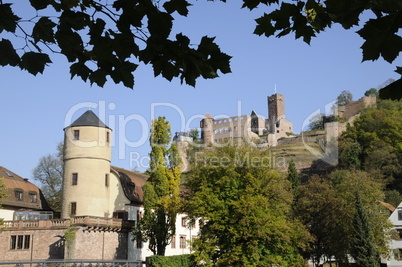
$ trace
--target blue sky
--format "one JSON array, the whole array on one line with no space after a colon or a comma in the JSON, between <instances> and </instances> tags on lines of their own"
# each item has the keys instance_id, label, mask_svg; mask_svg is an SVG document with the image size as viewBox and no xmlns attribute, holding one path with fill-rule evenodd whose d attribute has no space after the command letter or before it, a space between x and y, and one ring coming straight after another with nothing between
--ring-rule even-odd
<instances>
[{"instance_id":1,"label":"blue sky","mask_svg":"<svg viewBox=\"0 0 402 267\"><path fill-rule=\"evenodd\" d=\"M370 88L376 88L390 78L398 79L398 75L394 73L395 65L401 64L399 58L391 65L382 60L361 63L361 47L363 40L352 30L345 31L336 26L313 39L310 46L289 36L280 39L261 37L252 34L255 26L254 19L269 9L260 8L252 12L241 8L239 0L226 3L198 1L190 9L189 17L176 19L174 31L186 33L196 44L203 35L214 36L223 51L234 57L231 61L232 73L213 80L198 80L196 88L180 84L179 80L168 82L161 78L154 78L152 68L148 66L140 66L135 73L135 90L109 82L102 88L91 86L77 78L70 80L67 61L61 56L52 56L53 63L43 74L35 77L16 68L7 67L1 69L0 112L1 116L0 151L0 165L32 181L32 171L42 156L55 152L57 143L63 140L63 130L66 118L76 109L72 116L74 120L89 108L87 103L91 102L92 110L102 118L114 131L113 165L129 169L135 168L132 157L146 160L150 148L147 141L151 116L166 116L171 123L173 132L186 130L186 124L191 128L198 127L200 117L205 114L235 116L241 108L240 114L250 114L252 110L263 116L267 117L267 96L273 94L275 85L278 93L285 95L287 119L293 122L295 133L300 132L303 121L312 113L335 99L342 90L349 90L357 100Z\"/></svg>"}]
</instances>

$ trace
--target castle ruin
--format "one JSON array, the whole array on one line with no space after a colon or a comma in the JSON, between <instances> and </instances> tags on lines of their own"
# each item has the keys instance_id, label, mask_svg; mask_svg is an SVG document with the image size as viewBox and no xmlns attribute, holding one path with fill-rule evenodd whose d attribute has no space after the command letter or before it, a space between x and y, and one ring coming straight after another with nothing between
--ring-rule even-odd
<instances>
[{"instance_id":1,"label":"castle ruin","mask_svg":"<svg viewBox=\"0 0 402 267\"><path fill-rule=\"evenodd\" d=\"M204 144L223 144L231 141L244 139L254 141L261 141L268 144L268 146L277 146L277 139L289 137L293 132L293 127L291 122L286 120L284 98L284 96L276 93L268 97L268 119L261 117L253 110L250 115L243 115L219 119L214 119L210 114L206 114L200 123L201 133L201 139Z\"/></svg>"}]
</instances>

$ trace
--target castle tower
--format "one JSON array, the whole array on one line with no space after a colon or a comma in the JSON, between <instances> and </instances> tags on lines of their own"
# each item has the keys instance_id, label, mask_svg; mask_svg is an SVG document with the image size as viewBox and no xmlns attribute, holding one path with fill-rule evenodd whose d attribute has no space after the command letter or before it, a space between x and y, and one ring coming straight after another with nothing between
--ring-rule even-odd
<instances>
[{"instance_id":1,"label":"castle tower","mask_svg":"<svg viewBox=\"0 0 402 267\"><path fill-rule=\"evenodd\" d=\"M204 118L202 119L200 123L201 133L201 139L202 139L204 144L213 143L214 136L213 127L213 119L210 114L206 114Z\"/></svg>"},{"instance_id":2,"label":"castle tower","mask_svg":"<svg viewBox=\"0 0 402 267\"><path fill-rule=\"evenodd\" d=\"M62 206L61 218L68 218L76 216L85 216L110 217L112 212L108 210L109 205L109 183L111 155L111 134L112 130L107 126L90 110L88 110L69 126L64 129L64 170L63 183Z\"/></svg>"},{"instance_id":3,"label":"castle tower","mask_svg":"<svg viewBox=\"0 0 402 267\"><path fill-rule=\"evenodd\" d=\"M274 133L276 139L288 136L288 134L293 134L293 127L291 122L286 120L284 98L284 96L276 93L268 97L268 129L270 133Z\"/></svg>"},{"instance_id":4,"label":"castle tower","mask_svg":"<svg viewBox=\"0 0 402 267\"><path fill-rule=\"evenodd\" d=\"M272 125L273 125L278 121L285 118L285 117L284 96L276 93L268 97L268 107L269 123L270 129Z\"/></svg>"}]
</instances>

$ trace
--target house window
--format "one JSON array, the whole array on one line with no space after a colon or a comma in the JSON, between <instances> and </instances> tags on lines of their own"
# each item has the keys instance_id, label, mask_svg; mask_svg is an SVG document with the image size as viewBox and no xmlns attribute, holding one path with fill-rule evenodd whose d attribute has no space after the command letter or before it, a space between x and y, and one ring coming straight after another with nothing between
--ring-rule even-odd
<instances>
[{"instance_id":1,"label":"house window","mask_svg":"<svg viewBox=\"0 0 402 267\"><path fill-rule=\"evenodd\" d=\"M402 210L398 210L398 220L402 220Z\"/></svg>"},{"instance_id":2,"label":"house window","mask_svg":"<svg viewBox=\"0 0 402 267\"><path fill-rule=\"evenodd\" d=\"M70 216L75 216L76 214L76 210L77 206L76 202L71 202L70 205Z\"/></svg>"},{"instance_id":3,"label":"house window","mask_svg":"<svg viewBox=\"0 0 402 267\"><path fill-rule=\"evenodd\" d=\"M204 220L202 219L200 219L199 222L199 227L202 228L205 224Z\"/></svg>"},{"instance_id":4,"label":"house window","mask_svg":"<svg viewBox=\"0 0 402 267\"><path fill-rule=\"evenodd\" d=\"M72 176L72 185L77 185L78 181L78 173L73 173Z\"/></svg>"},{"instance_id":5,"label":"house window","mask_svg":"<svg viewBox=\"0 0 402 267\"><path fill-rule=\"evenodd\" d=\"M174 249L176 248L176 235L173 235L171 241L171 248Z\"/></svg>"},{"instance_id":6,"label":"house window","mask_svg":"<svg viewBox=\"0 0 402 267\"><path fill-rule=\"evenodd\" d=\"M397 239L402 240L402 229L396 229L396 230L398 234L398 235Z\"/></svg>"},{"instance_id":7,"label":"house window","mask_svg":"<svg viewBox=\"0 0 402 267\"><path fill-rule=\"evenodd\" d=\"M182 217L181 222L182 220L181 225L182 223L182 227L186 227L187 225L187 217Z\"/></svg>"},{"instance_id":8,"label":"house window","mask_svg":"<svg viewBox=\"0 0 402 267\"><path fill-rule=\"evenodd\" d=\"M15 194L15 197L17 201L23 201L23 190L21 189L16 189L14 190Z\"/></svg>"},{"instance_id":9,"label":"house window","mask_svg":"<svg viewBox=\"0 0 402 267\"><path fill-rule=\"evenodd\" d=\"M74 140L79 140L79 132L80 134L79 130L74 130L73 132L74 136Z\"/></svg>"},{"instance_id":10,"label":"house window","mask_svg":"<svg viewBox=\"0 0 402 267\"><path fill-rule=\"evenodd\" d=\"M180 236L180 249L185 249L187 244L186 240L186 236L184 235L182 236Z\"/></svg>"},{"instance_id":11,"label":"house window","mask_svg":"<svg viewBox=\"0 0 402 267\"><path fill-rule=\"evenodd\" d=\"M32 203L37 203L37 196L36 192L30 192L29 195L31 202Z\"/></svg>"},{"instance_id":12,"label":"house window","mask_svg":"<svg viewBox=\"0 0 402 267\"><path fill-rule=\"evenodd\" d=\"M109 174L105 174L105 186L108 187L109 185Z\"/></svg>"},{"instance_id":13,"label":"house window","mask_svg":"<svg viewBox=\"0 0 402 267\"><path fill-rule=\"evenodd\" d=\"M401 261L402 259L402 250L401 248L397 248L399 249L395 250L395 259L399 261Z\"/></svg>"},{"instance_id":14,"label":"house window","mask_svg":"<svg viewBox=\"0 0 402 267\"><path fill-rule=\"evenodd\" d=\"M136 248L138 249L142 249L143 247L143 243L140 237L140 235L138 235L136 239Z\"/></svg>"},{"instance_id":15,"label":"house window","mask_svg":"<svg viewBox=\"0 0 402 267\"><path fill-rule=\"evenodd\" d=\"M10 242L10 250L16 250L29 249L30 247L30 235L11 235Z\"/></svg>"}]
</instances>

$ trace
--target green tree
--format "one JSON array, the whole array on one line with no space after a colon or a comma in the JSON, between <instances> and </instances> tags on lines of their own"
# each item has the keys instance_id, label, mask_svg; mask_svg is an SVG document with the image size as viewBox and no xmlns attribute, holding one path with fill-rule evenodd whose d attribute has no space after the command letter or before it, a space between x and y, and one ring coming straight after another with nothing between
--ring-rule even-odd
<instances>
[{"instance_id":1,"label":"green tree","mask_svg":"<svg viewBox=\"0 0 402 267\"><path fill-rule=\"evenodd\" d=\"M156 255L164 255L166 247L170 242L171 238L175 233L175 228L176 216L179 210L179 204L180 200L179 196L180 172L180 158L177 153L175 146L168 148L171 138L169 122L165 120L165 117L158 117L158 120L153 120L151 128L150 145L151 145L149 178L144 187L144 216L139 222L138 226L134 229L134 235L144 241L149 243L149 249Z\"/></svg>"},{"instance_id":2,"label":"green tree","mask_svg":"<svg viewBox=\"0 0 402 267\"><path fill-rule=\"evenodd\" d=\"M385 202L390 204L395 207L399 207L398 206L402 201L402 195L396 190L387 190L389 191L385 191L385 198L384 200Z\"/></svg>"},{"instance_id":3,"label":"green tree","mask_svg":"<svg viewBox=\"0 0 402 267\"><path fill-rule=\"evenodd\" d=\"M191 129L189 134L190 136L193 140L193 141L197 141L199 137L199 133L198 129L194 128L192 129Z\"/></svg>"},{"instance_id":4,"label":"green tree","mask_svg":"<svg viewBox=\"0 0 402 267\"><path fill-rule=\"evenodd\" d=\"M324 124L323 120L324 114L320 113L315 115L310 118L309 123L307 127L309 131L319 130L323 130L324 128Z\"/></svg>"},{"instance_id":5,"label":"green tree","mask_svg":"<svg viewBox=\"0 0 402 267\"><path fill-rule=\"evenodd\" d=\"M4 178L2 177L0 177L0 207L1 209L2 200L6 198L8 194L7 193L7 188L4 182ZM0 218L0 227L3 223L4 219L2 218ZM1 232L1 228L0 230Z\"/></svg>"},{"instance_id":6,"label":"green tree","mask_svg":"<svg viewBox=\"0 0 402 267\"><path fill-rule=\"evenodd\" d=\"M374 267L379 266L379 260L378 255L376 251L371 229L369 224L368 215L364 208L358 191L356 197L355 212L353 222L354 235L352 241L351 256L355 259L357 266L364 267Z\"/></svg>"},{"instance_id":7,"label":"green tree","mask_svg":"<svg viewBox=\"0 0 402 267\"><path fill-rule=\"evenodd\" d=\"M348 211L345 202L335 190L330 180L321 178L317 175L312 175L306 184L302 185L299 189L299 195L296 204L295 211L296 215L308 229L313 238L308 251L308 258L311 258L314 264L318 266L323 257L330 260L333 256L340 261L346 261L347 249L344 245L342 238L346 236L345 227L345 217L347 218Z\"/></svg>"},{"instance_id":8,"label":"green tree","mask_svg":"<svg viewBox=\"0 0 402 267\"><path fill-rule=\"evenodd\" d=\"M292 160L289 162L287 174L287 178L290 182L292 186L292 189L295 190L299 187L301 181L300 180L300 176L296 168L296 166L293 160Z\"/></svg>"},{"instance_id":9,"label":"green tree","mask_svg":"<svg viewBox=\"0 0 402 267\"><path fill-rule=\"evenodd\" d=\"M4 32L4 38L0 42L0 65L18 66L33 74L42 73L46 65L52 62L48 54L55 52L65 55L71 64L70 71L72 77L76 76L102 86L109 75L115 83L121 82L126 86L133 88L134 80L133 73L139 64L149 64L153 66L155 76L161 75L169 81L178 76L181 80L193 86L197 77L210 78L217 77L219 71L226 73L230 72L229 62L231 57L224 54L214 42L214 38L203 37L195 49L192 44L197 43L180 33L175 35L172 31L174 21L173 14L187 16L191 4L186 0L168 0L163 2L148 0L135 1L131 0L100 1L88 0L48 0L44 1L32 0L27 7L36 9L38 15L33 18L20 18L11 4L0 1L0 34ZM400 29L402 24L398 22L402 8L400 0L376 1L302 0L283 1L271 0L243 0L243 7L252 10L258 7L268 6L270 12L256 19L255 34L259 35L280 37L292 34L310 44L311 39L334 24L339 24L346 30L356 26L360 29L356 32L365 40L361 48L363 52L363 61L376 60L381 57L391 63L398 57L401 47ZM13 36L26 38L23 47L13 47L16 42ZM373 15L368 21L361 21L362 13L369 13ZM402 68L398 67L396 71L402 75ZM395 93L391 92L384 97L392 97ZM33 26L24 27L24 21ZM402 80L398 80L400 86Z\"/></svg>"},{"instance_id":10,"label":"green tree","mask_svg":"<svg viewBox=\"0 0 402 267\"><path fill-rule=\"evenodd\" d=\"M346 168L353 168L365 170L371 173L379 173L388 185L389 190L395 189L402 192L402 173L401 169L402 161L402 103L397 101L379 100L376 110L375 108L364 110L358 118L354 122L353 126L348 127L346 132L343 133L339 142L339 159L341 167Z\"/></svg>"},{"instance_id":11,"label":"green tree","mask_svg":"<svg viewBox=\"0 0 402 267\"><path fill-rule=\"evenodd\" d=\"M378 95L378 90L374 88L371 88L365 92L364 95L367 96L374 95Z\"/></svg>"},{"instance_id":12,"label":"green tree","mask_svg":"<svg viewBox=\"0 0 402 267\"><path fill-rule=\"evenodd\" d=\"M62 181L63 179L63 144L64 143L60 142L57 147L57 153L41 157L38 164L33 171L33 178L41 184L41 190L50 207L57 212L61 212Z\"/></svg>"},{"instance_id":13,"label":"green tree","mask_svg":"<svg viewBox=\"0 0 402 267\"><path fill-rule=\"evenodd\" d=\"M339 106L344 106L352 102L353 100L353 95L347 90L343 90L337 98L336 105Z\"/></svg>"},{"instance_id":14,"label":"green tree","mask_svg":"<svg viewBox=\"0 0 402 267\"><path fill-rule=\"evenodd\" d=\"M173 21L173 13L183 16L188 15L188 8L191 4L184 0L172 0L164 1L162 5L158 1L148 0L135 1L131 0L99 1L91 0L83 1L79 0L45 0L33 0L26 4L26 8L35 9L37 15L32 18L20 18L21 10L14 10L13 4L0 2L0 34L5 35L0 42L0 66L16 66L34 75L42 73L47 65L52 63L49 54L58 53L65 55L70 65L71 78L77 76L85 81L103 86L107 80L108 75L116 83L123 83L126 87L134 88L134 73L139 64L152 64L155 76L160 75L169 81L178 76L181 81L194 86L198 77L209 78L218 77L218 71L225 73L230 72L230 56L222 53L218 45L214 43L214 39L204 36L196 47L185 35L172 33ZM21 47L13 47L19 43L19 37L26 38Z\"/></svg>"},{"instance_id":15,"label":"green tree","mask_svg":"<svg viewBox=\"0 0 402 267\"><path fill-rule=\"evenodd\" d=\"M392 231L385 208L377 202L384 199L383 188L383 184L366 172L358 171L337 170L329 175L326 179L316 176L311 177L308 182L300 187L300 193L296 205L295 211L297 216L308 228L314 239L311 246L310 254L316 264L322 256L328 258L335 257L339 263L348 263L348 257L353 249L352 245L355 237L353 220L356 210L356 189L360 192L362 204L367 213L368 219L368 223L372 230L373 244L375 244L375 254L380 255L387 256L389 252L388 247Z\"/></svg>"},{"instance_id":16,"label":"green tree","mask_svg":"<svg viewBox=\"0 0 402 267\"><path fill-rule=\"evenodd\" d=\"M198 158L188 178L189 195L186 210L192 218L202 218L205 222L201 229L198 237L192 245L196 262L203 262L207 266L304 266L303 259L299 252L308 244L309 236L306 230L299 221L292 217L291 207L293 200L290 183L286 178L275 171L270 170L263 154L252 148L244 146L227 146L205 150Z\"/></svg>"}]
</instances>

